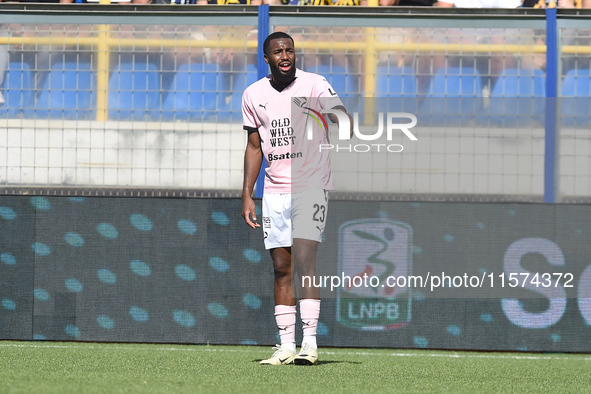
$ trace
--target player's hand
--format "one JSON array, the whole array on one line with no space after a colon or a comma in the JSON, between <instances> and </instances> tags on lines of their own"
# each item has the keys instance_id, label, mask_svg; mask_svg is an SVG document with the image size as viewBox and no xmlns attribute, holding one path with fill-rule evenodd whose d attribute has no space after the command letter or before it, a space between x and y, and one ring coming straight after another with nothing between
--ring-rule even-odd
<instances>
[{"instance_id":1,"label":"player's hand","mask_svg":"<svg viewBox=\"0 0 591 394\"><path fill-rule=\"evenodd\" d=\"M257 221L255 205L253 199L249 197L244 197L243 200L242 215L245 220L246 224L253 228L259 228L260 224Z\"/></svg>"}]
</instances>

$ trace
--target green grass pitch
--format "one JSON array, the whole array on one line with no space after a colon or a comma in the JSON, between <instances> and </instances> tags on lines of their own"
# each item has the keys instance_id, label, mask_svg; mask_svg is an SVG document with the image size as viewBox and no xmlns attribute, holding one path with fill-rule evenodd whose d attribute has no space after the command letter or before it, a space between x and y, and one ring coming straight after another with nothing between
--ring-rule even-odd
<instances>
[{"instance_id":1,"label":"green grass pitch","mask_svg":"<svg viewBox=\"0 0 591 394\"><path fill-rule=\"evenodd\" d=\"M571 354L491 353L420 350L362 349L321 348L319 366L260 366L257 362L273 353L270 347L250 346L216 346L40 342L0 341L0 393L173 393L177 392L250 393L322 393L407 392L544 392L578 393L591 391L591 355Z\"/></svg>"}]
</instances>

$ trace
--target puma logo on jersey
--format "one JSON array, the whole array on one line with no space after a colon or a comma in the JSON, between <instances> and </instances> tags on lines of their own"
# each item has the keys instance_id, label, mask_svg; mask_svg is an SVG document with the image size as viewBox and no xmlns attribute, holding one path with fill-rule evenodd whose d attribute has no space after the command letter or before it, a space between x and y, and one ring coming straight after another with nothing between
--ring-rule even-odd
<instances>
[{"instance_id":1,"label":"puma logo on jersey","mask_svg":"<svg viewBox=\"0 0 591 394\"><path fill-rule=\"evenodd\" d=\"M259 104L259 107L261 107L266 110L266 105L267 107L268 103L265 103L265 105Z\"/></svg>"}]
</instances>

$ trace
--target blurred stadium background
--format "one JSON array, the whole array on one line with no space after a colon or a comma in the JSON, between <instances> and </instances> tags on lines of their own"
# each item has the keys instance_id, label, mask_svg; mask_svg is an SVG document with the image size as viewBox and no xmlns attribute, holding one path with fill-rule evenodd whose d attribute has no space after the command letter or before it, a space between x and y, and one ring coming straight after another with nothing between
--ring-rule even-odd
<instances>
[{"instance_id":1,"label":"blurred stadium background","mask_svg":"<svg viewBox=\"0 0 591 394\"><path fill-rule=\"evenodd\" d=\"M330 13L316 7L246 6L131 6L2 4L0 43L9 53L2 93L5 101L0 110L0 339L247 344L273 344L275 328L272 318L271 265L258 234L248 232L240 216L243 155L246 138L241 126L240 100L244 88L267 72L257 49L268 32L281 29L295 36L300 68L324 74L338 92L353 104L363 98L400 99L404 109L417 114L419 143L392 159L385 169L367 172L348 169L336 159L334 170L337 185L329 245L340 248L336 235L341 224L364 219L403 221L414 230L406 261L418 271L425 262L481 261L479 272L500 274L507 265L506 251L518 240L529 240L525 252L536 256L528 267L574 273L574 288L559 293L544 293L535 301L432 298L418 292L408 295L404 317L379 322L381 330L369 333L339 314L340 300L326 299L319 331L321 345L342 346L497 350L590 351L588 338L591 321L591 271L587 269L590 185L590 12L583 10L475 10L420 8L339 8ZM554 248L550 256L544 253L547 240Z\"/></svg>"}]
</instances>

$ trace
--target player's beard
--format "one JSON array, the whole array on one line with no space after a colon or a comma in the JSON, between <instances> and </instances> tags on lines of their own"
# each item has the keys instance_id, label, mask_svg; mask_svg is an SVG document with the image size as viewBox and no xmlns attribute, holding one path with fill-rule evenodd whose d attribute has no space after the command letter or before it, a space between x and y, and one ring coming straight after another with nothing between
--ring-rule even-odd
<instances>
[{"instance_id":1,"label":"player's beard","mask_svg":"<svg viewBox=\"0 0 591 394\"><path fill-rule=\"evenodd\" d=\"M271 73L273 77L274 82L280 85L284 85L292 82L295 78L296 69L295 64L295 59L291 66L288 72L284 72L279 68L277 64L270 64Z\"/></svg>"}]
</instances>

